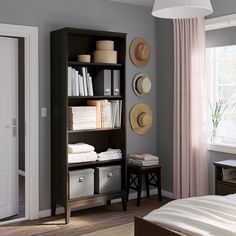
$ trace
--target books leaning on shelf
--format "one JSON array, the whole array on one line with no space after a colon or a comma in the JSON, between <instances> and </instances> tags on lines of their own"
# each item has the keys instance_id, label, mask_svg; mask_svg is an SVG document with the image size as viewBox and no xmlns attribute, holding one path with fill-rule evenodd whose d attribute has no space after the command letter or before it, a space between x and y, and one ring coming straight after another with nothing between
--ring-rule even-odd
<instances>
[{"instance_id":1,"label":"books leaning on shelf","mask_svg":"<svg viewBox=\"0 0 236 236\"><path fill-rule=\"evenodd\" d=\"M122 100L88 100L87 103L88 106L95 106L96 108L96 128L117 128L121 127L122 107Z\"/></svg>"},{"instance_id":2,"label":"books leaning on shelf","mask_svg":"<svg viewBox=\"0 0 236 236\"><path fill-rule=\"evenodd\" d=\"M82 74L81 74L75 69L71 67L68 67L68 96L92 96L94 95L93 90L93 84L91 75L88 72L86 67L82 67Z\"/></svg>"},{"instance_id":3,"label":"books leaning on shelf","mask_svg":"<svg viewBox=\"0 0 236 236\"><path fill-rule=\"evenodd\" d=\"M68 107L68 129L71 130L79 130L92 129L96 129L96 107L94 106L79 106L77 107Z\"/></svg>"},{"instance_id":4,"label":"books leaning on shelf","mask_svg":"<svg viewBox=\"0 0 236 236\"><path fill-rule=\"evenodd\" d=\"M234 168L222 168L222 180L226 181L229 180L234 180L232 179L236 180L236 169Z\"/></svg>"}]
</instances>

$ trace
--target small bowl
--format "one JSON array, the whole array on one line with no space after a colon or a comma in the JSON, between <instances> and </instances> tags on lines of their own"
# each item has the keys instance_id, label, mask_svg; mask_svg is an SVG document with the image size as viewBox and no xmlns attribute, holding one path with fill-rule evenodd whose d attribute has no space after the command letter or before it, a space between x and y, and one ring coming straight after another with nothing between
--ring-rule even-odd
<instances>
[{"instance_id":1,"label":"small bowl","mask_svg":"<svg viewBox=\"0 0 236 236\"><path fill-rule=\"evenodd\" d=\"M91 61L91 55L84 54L82 55L78 55L78 62L86 63L90 63Z\"/></svg>"}]
</instances>

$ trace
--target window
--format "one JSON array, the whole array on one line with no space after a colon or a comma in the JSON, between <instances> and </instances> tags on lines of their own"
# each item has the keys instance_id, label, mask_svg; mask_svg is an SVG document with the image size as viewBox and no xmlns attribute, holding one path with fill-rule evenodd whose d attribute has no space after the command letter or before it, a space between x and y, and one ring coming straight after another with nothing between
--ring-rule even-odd
<instances>
[{"instance_id":1,"label":"window","mask_svg":"<svg viewBox=\"0 0 236 236\"><path fill-rule=\"evenodd\" d=\"M230 45L232 46L215 47L211 48L207 48L206 53L206 63L208 86L209 112L209 139L212 143L219 144L236 145L236 45Z\"/></svg>"}]
</instances>

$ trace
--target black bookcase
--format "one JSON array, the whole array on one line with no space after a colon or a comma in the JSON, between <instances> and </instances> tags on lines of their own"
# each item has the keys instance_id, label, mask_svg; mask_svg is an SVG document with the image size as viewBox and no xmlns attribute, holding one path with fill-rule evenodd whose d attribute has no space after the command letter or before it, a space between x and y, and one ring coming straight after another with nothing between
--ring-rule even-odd
<instances>
[{"instance_id":1,"label":"black bookcase","mask_svg":"<svg viewBox=\"0 0 236 236\"><path fill-rule=\"evenodd\" d=\"M126 118L125 79L126 41L126 34L122 33L118 33L70 28L65 28L51 32L51 209L53 217L55 215L57 206L63 206L65 209L65 220L68 224L70 220L71 209L82 206L103 202L110 204L112 199L122 198L122 202L123 210L126 210L127 182L126 138ZM68 130L67 115L68 106L85 106L87 101L92 99L100 100L105 99L113 100L112 99L122 100L122 128L97 129L77 131ZM111 165L122 165L122 190L118 192L112 192L105 194L97 194L90 196L70 199L68 190L69 186L69 171L100 166L108 166ZM120 84L121 96L68 96L68 66L78 69L83 66L88 68L88 70L94 77L100 70L107 69L116 69L120 70ZM67 157L67 147L68 143L75 143L82 142L90 144L94 146L97 152L103 151L110 147L121 149L123 154L123 160L87 162L74 164L68 164ZM77 62L77 54L88 54L92 55L95 50L96 40L113 40L115 43L115 50L118 51L118 64L89 63L81 63Z\"/></svg>"}]
</instances>

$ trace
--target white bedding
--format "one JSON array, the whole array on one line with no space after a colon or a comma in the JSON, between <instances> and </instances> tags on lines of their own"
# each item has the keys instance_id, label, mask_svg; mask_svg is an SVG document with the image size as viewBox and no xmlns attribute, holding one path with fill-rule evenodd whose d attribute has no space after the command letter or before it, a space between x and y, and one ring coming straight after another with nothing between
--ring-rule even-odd
<instances>
[{"instance_id":1,"label":"white bedding","mask_svg":"<svg viewBox=\"0 0 236 236\"><path fill-rule=\"evenodd\" d=\"M190 198L177 200L170 202L162 207L149 213L144 219L167 228L169 228L188 235L195 236L236 236L236 194L225 196L207 196Z\"/></svg>"}]
</instances>

